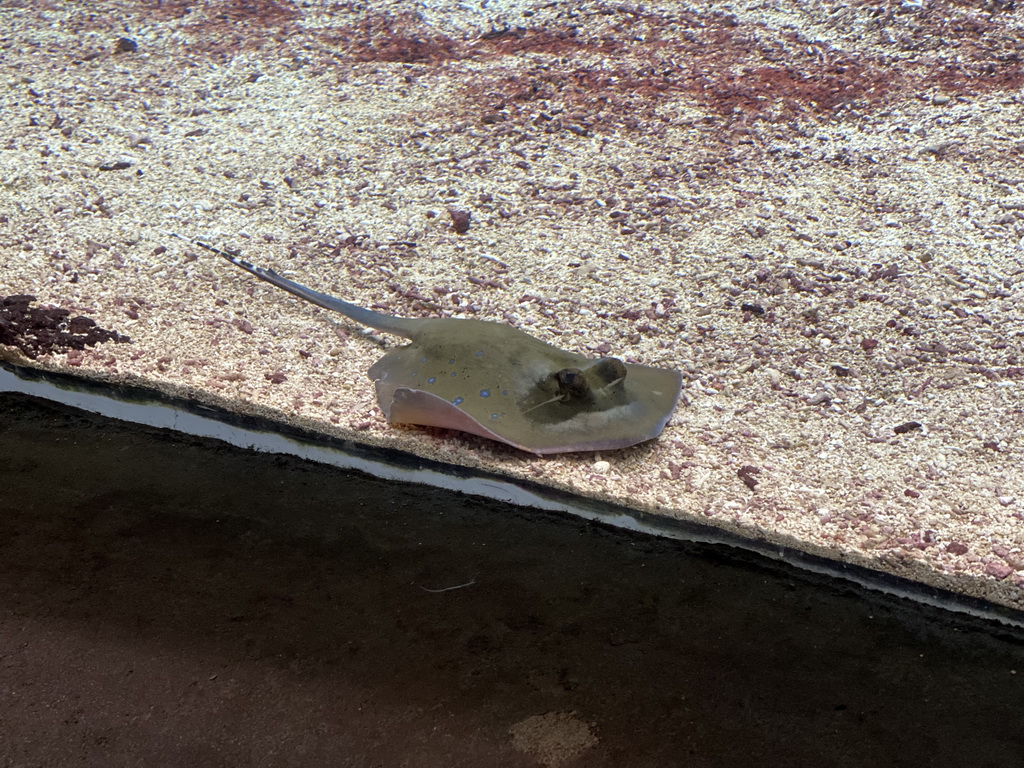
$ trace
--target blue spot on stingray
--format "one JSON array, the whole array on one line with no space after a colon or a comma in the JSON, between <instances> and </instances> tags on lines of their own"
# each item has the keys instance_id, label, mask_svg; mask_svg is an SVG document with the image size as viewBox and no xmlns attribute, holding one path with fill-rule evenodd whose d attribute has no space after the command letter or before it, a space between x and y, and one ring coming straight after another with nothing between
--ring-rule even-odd
<instances>
[{"instance_id":1,"label":"blue spot on stingray","mask_svg":"<svg viewBox=\"0 0 1024 768\"><path fill-rule=\"evenodd\" d=\"M476 357L480 357L483 356L483 351L481 350L482 351L477 351L475 354Z\"/></svg>"},{"instance_id":2,"label":"blue spot on stingray","mask_svg":"<svg viewBox=\"0 0 1024 768\"><path fill-rule=\"evenodd\" d=\"M480 396L483 397L489 397L490 395L490 391L486 389L484 389L480 391Z\"/></svg>"},{"instance_id":3,"label":"blue spot on stingray","mask_svg":"<svg viewBox=\"0 0 1024 768\"><path fill-rule=\"evenodd\" d=\"M455 363L455 359L449 359L449 364L453 364Z\"/></svg>"},{"instance_id":4,"label":"blue spot on stingray","mask_svg":"<svg viewBox=\"0 0 1024 768\"><path fill-rule=\"evenodd\" d=\"M509 392L509 390L508 389L505 389L501 391L503 396L508 396Z\"/></svg>"},{"instance_id":5,"label":"blue spot on stingray","mask_svg":"<svg viewBox=\"0 0 1024 768\"><path fill-rule=\"evenodd\" d=\"M436 377L430 377L429 379L428 377L427 383L432 384L436 382Z\"/></svg>"},{"instance_id":6,"label":"blue spot on stingray","mask_svg":"<svg viewBox=\"0 0 1024 768\"><path fill-rule=\"evenodd\" d=\"M421 363L426 363L428 359L426 356L422 356L424 357L421 357Z\"/></svg>"},{"instance_id":7,"label":"blue spot on stingray","mask_svg":"<svg viewBox=\"0 0 1024 768\"><path fill-rule=\"evenodd\" d=\"M456 397L452 402L454 405L458 405L462 403L464 398L460 397Z\"/></svg>"},{"instance_id":8,"label":"blue spot on stingray","mask_svg":"<svg viewBox=\"0 0 1024 768\"><path fill-rule=\"evenodd\" d=\"M450 377L454 377L456 376L456 372L452 372L450 375Z\"/></svg>"},{"instance_id":9,"label":"blue spot on stingray","mask_svg":"<svg viewBox=\"0 0 1024 768\"><path fill-rule=\"evenodd\" d=\"M489 417L493 420L495 420L499 418L499 414L495 413L492 413Z\"/></svg>"}]
</instances>

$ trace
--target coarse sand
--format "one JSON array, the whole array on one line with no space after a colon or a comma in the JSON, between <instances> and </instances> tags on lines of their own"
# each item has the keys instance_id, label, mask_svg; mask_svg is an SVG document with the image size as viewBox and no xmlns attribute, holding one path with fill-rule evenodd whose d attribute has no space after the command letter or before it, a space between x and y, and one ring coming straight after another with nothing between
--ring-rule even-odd
<instances>
[{"instance_id":1,"label":"coarse sand","mask_svg":"<svg viewBox=\"0 0 1024 768\"><path fill-rule=\"evenodd\" d=\"M163 2L116 0L79 4L35 0L0 6L0 297L16 297L0 308L0 357L13 362L260 409L319 432L534 482L904 577L1018 610L1024 608L1024 475L1022 469L1024 232L1023 13L1011 3L920 2L553 3L428 3L413 13L405 3ZM388 425L377 407L366 369L398 340L364 330L259 282L216 257L165 237L162 228L205 239L317 289L387 313L501 320L566 349L683 370L683 401L660 439L626 450L539 458L459 433Z\"/></svg>"}]
</instances>

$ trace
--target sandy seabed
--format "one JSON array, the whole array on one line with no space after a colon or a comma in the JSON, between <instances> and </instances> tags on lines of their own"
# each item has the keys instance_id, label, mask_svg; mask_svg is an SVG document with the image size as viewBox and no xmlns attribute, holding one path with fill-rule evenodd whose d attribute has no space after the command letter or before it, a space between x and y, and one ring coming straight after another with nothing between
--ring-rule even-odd
<instances>
[{"instance_id":1,"label":"sandy seabed","mask_svg":"<svg viewBox=\"0 0 1024 768\"><path fill-rule=\"evenodd\" d=\"M439 1L410 14L404 3L123 2L24 2L1 7L0 296L34 295L37 308L59 308L124 337L75 350L64 337L34 344L7 307L3 354L8 360L265 409L326 433L521 478L895 574L1017 609L1024 607L1024 475L1022 467L1024 156L1022 14L1012 3L647 3L495 3L473 10ZM262 285L214 257L168 240L160 228L203 237L320 290L396 315L477 317L508 322L560 347L683 370L684 401L659 440L621 451L536 458L480 439L386 424L365 371L393 342Z\"/></svg>"}]
</instances>

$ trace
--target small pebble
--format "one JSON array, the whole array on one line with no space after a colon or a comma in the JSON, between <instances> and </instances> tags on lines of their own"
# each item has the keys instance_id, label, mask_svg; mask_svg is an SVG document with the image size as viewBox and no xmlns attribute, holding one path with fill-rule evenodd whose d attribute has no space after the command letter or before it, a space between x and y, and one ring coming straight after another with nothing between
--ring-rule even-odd
<instances>
[{"instance_id":1,"label":"small pebble","mask_svg":"<svg viewBox=\"0 0 1024 768\"><path fill-rule=\"evenodd\" d=\"M923 427L919 422L913 421L909 421L894 427L893 426L893 431L898 434L905 434L915 430L919 430Z\"/></svg>"},{"instance_id":2,"label":"small pebble","mask_svg":"<svg viewBox=\"0 0 1024 768\"><path fill-rule=\"evenodd\" d=\"M137 51L138 46L137 42L129 38L120 37L115 44L115 51L118 53L133 53Z\"/></svg>"},{"instance_id":3,"label":"small pebble","mask_svg":"<svg viewBox=\"0 0 1024 768\"><path fill-rule=\"evenodd\" d=\"M1005 579L1013 573L1013 568L1007 565L999 563L988 563L985 568L985 573L999 580Z\"/></svg>"},{"instance_id":4,"label":"small pebble","mask_svg":"<svg viewBox=\"0 0 1024 768\"><path fill-rule=\"evenodd\" d=\"M604 474L608 472L610 468L610 463L605 460L601 460L594 463L592 467L594 471L600 474Z\"/></svg>"},{"instance_id":5,"label":"small pebble","mask_svg":"<svg viewBox=\"0 0 1024 768\"><path fill-rule=\"evenodd\" d=\"M464 234L470 229L471 215L468 211L452 209L448 211L452 221L452 227L457 234Z\"/></svg>"}]
</instances>

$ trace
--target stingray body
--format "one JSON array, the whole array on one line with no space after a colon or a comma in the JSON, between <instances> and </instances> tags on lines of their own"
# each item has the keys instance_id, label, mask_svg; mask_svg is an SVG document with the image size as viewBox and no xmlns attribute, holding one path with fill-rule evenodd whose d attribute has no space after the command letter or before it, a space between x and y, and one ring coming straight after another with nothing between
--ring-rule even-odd
<instances>
[{"instance_id":1,"label":"stingray body","mask_svg":"<svg viewBox=\"0 0 1024 768\"><path fill-rule=\"evenodd\" d=\"M681 374L677 371L624 363L615 358L592 359L560 349L509 326L487 321L444 318L411 319L388 316L313 290L205 243L174 235L220 255L255 276L312 303L340 313L365 326L409 339L410 344L388 352L369 369L382 411L390 422L450 428L493 439L535 454L616 449L651 439L659 435L673 412L681 390Z\"/></svg>"}]
</instances>

